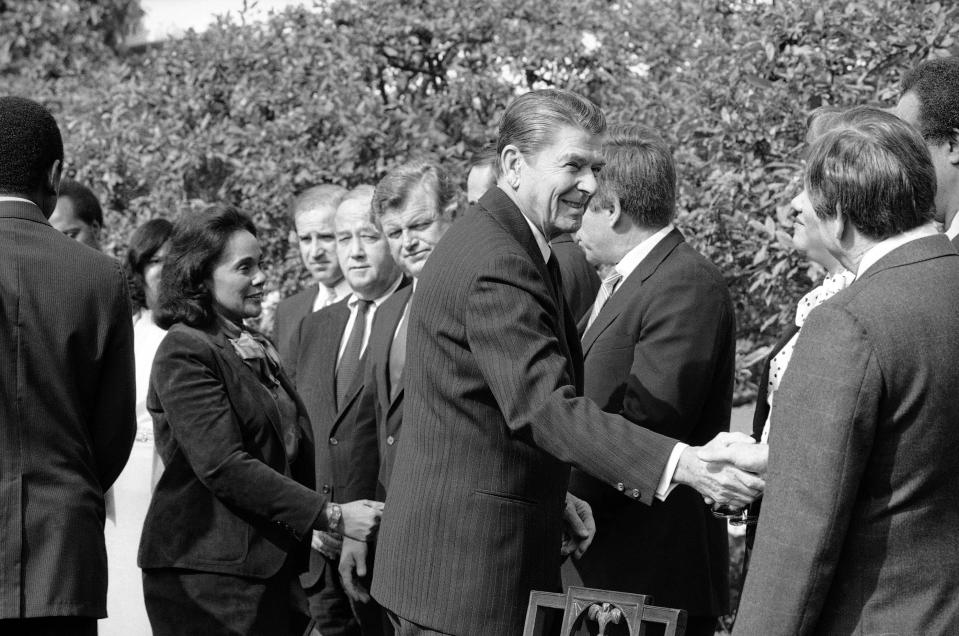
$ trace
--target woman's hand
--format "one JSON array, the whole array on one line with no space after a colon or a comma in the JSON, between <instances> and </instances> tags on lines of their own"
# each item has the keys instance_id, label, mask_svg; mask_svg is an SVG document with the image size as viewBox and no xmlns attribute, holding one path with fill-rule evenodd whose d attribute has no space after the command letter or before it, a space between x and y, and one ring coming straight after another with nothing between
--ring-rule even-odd
<instances>
[{"instance_id":1,"label":"woman's hand","mask_svg":"<svg viewBox=\"0 0 959 636\"><path fill-rule=\"evenodd\" d=\"M346 503L341 505L342 516L341 521L341 534L357 541L366 541L374 534L378 526L384 507L383 503L364 499Z\"/></svg>"}]
</instances>

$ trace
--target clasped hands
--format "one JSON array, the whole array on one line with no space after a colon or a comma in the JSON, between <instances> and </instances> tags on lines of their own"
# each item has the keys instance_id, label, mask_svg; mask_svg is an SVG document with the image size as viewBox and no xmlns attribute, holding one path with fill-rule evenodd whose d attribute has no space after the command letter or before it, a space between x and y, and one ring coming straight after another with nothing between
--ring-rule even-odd
<instances>
[{"instance_id":1,"label":"clasped hands","mask_svg":"<svg viewBox=\"0 0 959 636\"><path fill-rule=\"evenodd\" d=\"M367 574L368 540L372 539L377 531L384 507L384 503L363 499L340 505L342 516L338 533L314 530L311 545L313 549L318 551L331 561L339 560L338 570L342 579L345 592L355 601L367 602L370 598L368 590L359 580Z\"/></svg>"},{"instance_id":2,"label":"clasped hands","mask_svg":"<svg viewBox=\"0 0 959 636\"><path fill-rule=\"evenodd\" d=\"M672 481L692 486L703 496L707 504L727 505L733 508L741 508L761 496L765 486L764 476L768 460L768 444L758 444L749 436L742 433L721 433L703 447L690 447L684 450L677 465Z\"/></svg>"}]
</instances>

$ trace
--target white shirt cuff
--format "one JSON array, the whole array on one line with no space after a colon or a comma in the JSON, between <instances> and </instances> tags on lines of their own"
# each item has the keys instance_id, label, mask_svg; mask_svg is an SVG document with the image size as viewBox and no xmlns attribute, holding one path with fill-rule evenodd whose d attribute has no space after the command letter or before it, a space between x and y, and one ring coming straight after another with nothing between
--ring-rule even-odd
<instances>
[{"instance_id":1,"label":"white shirt cuff","mask_svg":"<svg viewBox=\"0 0 959 636\"><path fill-rule=\"evenodd\" d=\"M665 501L677 484L673 484L672 480L681 455L685 449L689 447L687 444L678 442L672 451L654 496L661 501Z\"/></svg>"}]
</instances>

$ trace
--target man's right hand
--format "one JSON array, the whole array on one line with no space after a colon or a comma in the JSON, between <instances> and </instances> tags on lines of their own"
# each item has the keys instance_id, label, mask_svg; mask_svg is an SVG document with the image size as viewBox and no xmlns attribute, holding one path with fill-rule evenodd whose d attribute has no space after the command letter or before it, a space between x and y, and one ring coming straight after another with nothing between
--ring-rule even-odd
<instances>
[{"instance_id":1,"label":"man's right hand","mask_svg":"<svg viewBox=\"0 0 959 636\"><path fill-rule=\"evenodd\" d=\"M342 529L342 534L346 537L359 541L366 541L376 532L385 505L381 502L366 500L358 500L341 505L342 517L341 523Z\"/></svg>"},{"instance_id":2,"label":"man's right hand","mask_svg":"<svg viewBox=\"0 0 959 636\"><path fill-rule=\"evenodd\" d=\"M311 548L323 554L327 559L336 560L339 558L343 543L342 537L335 533L313 530L311 542Z\"/></svg>"},{"instance_id":3,"label":"man's right hand","mask_svg":"<svg viewBox=\"0 0 959 636\"><path fill-rule=\"evenodd\" d=\"M761 495L766 484L761 477L724 462L708 462L700 458L697 447L689 447L684 450L677 465L673 478L674 482L689 485L698 491L708 503L726 504L734 508L740 508L750 503ZM748 435L737 433L721 433L703 448L724 447L734 443L750 444L755 442Z\"/></svg>"},{"instance_id":4,"label":"man's right hand","mask_svg":"<svg viewBox=\"0 0 959 636\"><path fill-rule=\"evenodd\" d=\"M347 537L344 542L338 568L342 581L344 590L353 601L364 603L369 602L370 598L369 592L360 580L367 575L366 561L368 549L367 542L357 541Z\"/></svg>"}]
</instances>

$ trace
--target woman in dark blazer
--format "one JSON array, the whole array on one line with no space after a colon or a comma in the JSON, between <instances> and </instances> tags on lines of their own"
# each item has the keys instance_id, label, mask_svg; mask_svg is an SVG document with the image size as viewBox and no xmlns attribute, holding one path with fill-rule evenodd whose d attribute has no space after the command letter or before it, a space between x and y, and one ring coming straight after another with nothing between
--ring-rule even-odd
<instances>
[{"instance_id":1,"label":"woman in dark blazer","mask_svg":"<svg viewBox=\"0 0 959 636\"><path fill-rule=\"evenodd\" d=\"M181 221L174 231L161 282L156 322L169 330L158 350L152 371L147 404L154 421L157 447L166 468L158 483L147 514L139 552L146 605L154 635L284 635L298 628L291 623L291 604L297 573L306 567L313 529L322 529L365 540L377 525L381 508L366 500L337 506L313 490L313 442L304 408L281 368L274 349L267 339L244 327L243 320L260 315L265 277L260 267L260 250L251 220L231 207L215 206Z\"/></svg>"}]
</instances>

